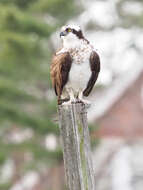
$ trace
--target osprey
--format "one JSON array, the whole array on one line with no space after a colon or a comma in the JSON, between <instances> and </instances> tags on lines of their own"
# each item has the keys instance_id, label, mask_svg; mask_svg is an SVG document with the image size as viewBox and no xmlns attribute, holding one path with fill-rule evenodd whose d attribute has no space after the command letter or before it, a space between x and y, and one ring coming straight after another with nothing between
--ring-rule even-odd
<instances>
[{"instance_id":1,"label":"osprey","mask_svg":"<svg viewBox=\"0 0 143 190\"><path fill-rule=\"evenodd\" d=\"M88 103L90 102L82 98L85 96L88 96L92 90L95 83L98 77L98 75L100 71L100 60L98 55L92 46L87 39L86 40L79 26L69 25L67 26L63 26L61 30L60 36L62 40L62 49L61 49L54 55L50 69L51 78L53 86L55 90L55 92L58 97L58 104L68 104L77 102Z\"/></svg>"}]
</instances>

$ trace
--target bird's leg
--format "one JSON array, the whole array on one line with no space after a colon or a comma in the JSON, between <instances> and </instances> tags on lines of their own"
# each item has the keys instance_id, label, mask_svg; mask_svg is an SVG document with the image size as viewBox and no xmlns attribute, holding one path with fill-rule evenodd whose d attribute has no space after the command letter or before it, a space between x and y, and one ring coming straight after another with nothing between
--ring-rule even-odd
<instances>
[{"instance_id":1,"label":"bird's leg","mask_svg":"<svg viewBox=\"0 0 143 190\"><path fill-rule=\"evenodd\" d=\"M58 105L61 105L62 103L61 99L61 95L59 93L57 101Z\"/></svg>"},{"instance_id":2,"label":"bird's leg","mask_svg":"<svg viewBox=\"0 0 143 190\"><path fill-rule=\"evenodd\" d=\"M69 90L68 93L69 93L69 97L70 97L69 101L63 103L63 105L69 105L76 102L76 100L74 96L74 94L72 90Z\"/></svg>"},{"instance_id":3,"label":"bird's leg","mask_svg":"<svg viewBox=\"0 0 143 190\"><path fill-rule=\"evenodd\" d=\"M78 103L82 103L90 105L92 103L90 101L83 99L83 93L84 92L80 91L78 97Z\"/></svg>"},{"instance_id":4,"label":"bird's leg","mask_svg":"<svg viewBox=\"0 0 143 190\"><path fill-rule=\"evenodd\" d=\"M57 98L58 105L64 104L62 103L65 102L69 101L69 98L62 98L62 96L60 95L58 95L58 100Z\"/></svg>"}]
</instances>

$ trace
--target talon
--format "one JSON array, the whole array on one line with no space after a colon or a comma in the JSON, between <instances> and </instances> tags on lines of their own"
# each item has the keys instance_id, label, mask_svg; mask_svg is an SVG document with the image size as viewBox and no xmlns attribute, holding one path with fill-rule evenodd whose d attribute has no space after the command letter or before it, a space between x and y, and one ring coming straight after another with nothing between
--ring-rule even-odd
<instances>
[{"instance_id":1,"label":"talon","mask_svg":"<svg viewBox=\"0 0 143 190\"><path fill-rule=\"evenodd\" d=\"M90 106L91 104L91 102L87 100L81 99L80 100L79 98L78 103L86 104Z\"/></svg>"},{"instance_id":2,"label":"talon","mask_svg":"<svg viewBox=\"0 0 143 190\"><path fill-rule=\"evenodd\" d=\"M77 100L76 103L85 103L83 101L79 100Z\"/></svg>"},{"instance_id":3,"label":"talon","mask_svg":"<svg viewBox=\"0 0 143 190\"><path fill-rule=\"evenodd\" d=\"M64 102L68 102L69 100L69 98L64 98L66 99L59 99L58 101L58 105L60 105L64 103Z\"/></svg>"}]
</instances>

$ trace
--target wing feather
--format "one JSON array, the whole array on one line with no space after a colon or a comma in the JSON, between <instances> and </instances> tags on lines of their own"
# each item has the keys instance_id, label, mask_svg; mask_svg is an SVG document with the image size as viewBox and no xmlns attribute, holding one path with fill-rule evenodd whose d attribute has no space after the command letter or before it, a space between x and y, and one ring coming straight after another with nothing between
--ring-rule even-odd
<instances>
[{"instance_id":1,"label":"wing feather","mask_svg":"<svg viewBox=\"0 0 143 190\"><path fill-rule=\"evenodd\" d=\"M63 53L57 54L53 57L52 62L50 69L50 73L53 87L54 87L56 95L60 98L60 97L62 93L63 88L67 82L68 81L68 77L69 73L71 67L72 59L69 53L70 52L67 52Z\"/></svg>"},{"instance_id":2,"label":"wing feather","mask_svg":"<svg viewBox=\"0 0 143 190\"><path fill-rule=\"evenodd\" d=\"M94 51L93 51L90 56L90 63L91 73L92 71L91 76L89 80L86 88L83 92L84 97L85 96L88 96L92 90L95 83L98 77L98 75L100 71L100 59L98 54Z\"/></svg>"}]
</instances>

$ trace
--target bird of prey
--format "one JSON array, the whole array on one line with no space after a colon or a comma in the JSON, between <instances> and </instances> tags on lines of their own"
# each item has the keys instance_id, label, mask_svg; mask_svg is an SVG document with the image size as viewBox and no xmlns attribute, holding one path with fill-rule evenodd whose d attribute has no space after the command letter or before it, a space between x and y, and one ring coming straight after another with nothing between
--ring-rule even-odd
<instances>
[{"instance_id":1,"label":"bird of prey","mask_svg":"<svg viewBox=\"0 0 143 190\"><path fill-rule=\"evenodd\" d=\"M75 25L66 25L68 26L63 26L60 33L60 36L62 40L62 48L53 56L52 63L50 69L50 73L53 86L55 90L55 92L58 98L58 104L69 104L79 102L85 103L85 104L90 102L86 100L85 101L84 96L88 96L92 90L95 83L98 77L98 75L100 71L100 60L99 56L96 52L93 47L85 37L84 37L80 27Z\"/></svg>"}]
</instances>

